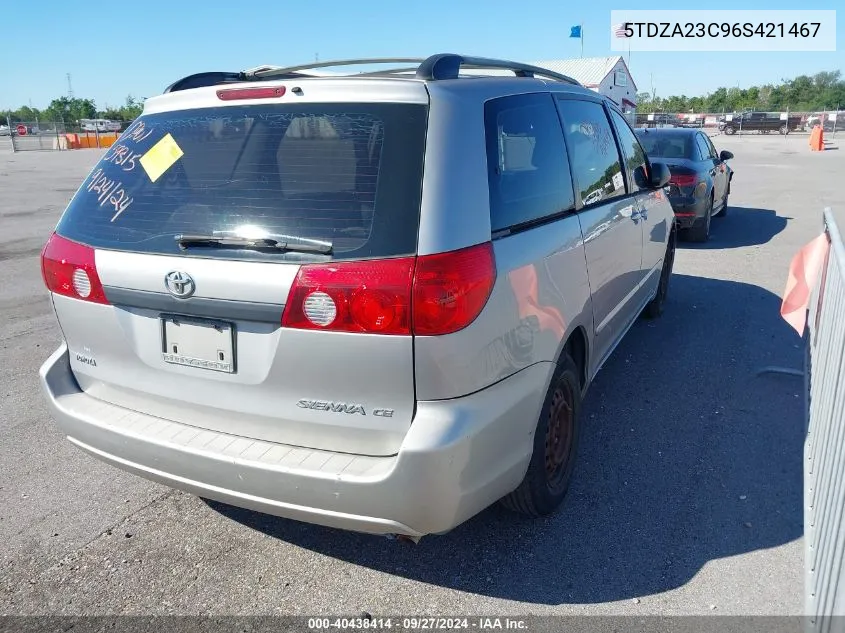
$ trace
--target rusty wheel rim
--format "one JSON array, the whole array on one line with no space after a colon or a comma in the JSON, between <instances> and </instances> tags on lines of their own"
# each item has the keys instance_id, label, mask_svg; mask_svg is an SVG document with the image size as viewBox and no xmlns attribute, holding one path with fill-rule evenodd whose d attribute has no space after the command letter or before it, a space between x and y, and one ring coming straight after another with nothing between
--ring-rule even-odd
<instances>
[{"instance_id":1,"label":"rusty wheel rim","mask_svg":"<svg viewBox=\"0 0 845 633\"><path fill-rule=\"evenodd\" d=\"M553 494L559 492L565 481L573 443L574 417L573 405L574 397L569 385L565 383L556 388L553 394L550 408L545 441L545 468L547 484Z\"/></svg>"}]
</instances>

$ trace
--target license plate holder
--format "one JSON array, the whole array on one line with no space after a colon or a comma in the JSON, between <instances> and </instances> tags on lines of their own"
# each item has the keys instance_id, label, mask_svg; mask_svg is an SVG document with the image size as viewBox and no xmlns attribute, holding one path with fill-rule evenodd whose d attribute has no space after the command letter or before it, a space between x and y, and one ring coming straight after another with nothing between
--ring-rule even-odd
<instances>
[{"instance_id":1,"label":"license plate holder","mask_svg":"<svg viewBox=\"0 0 845 633\"><path fill-rule=\"evenodd\" d=\"M167 363L226 373L235 373L235 329L232 323L210 319L203 319L178 315L161 314L162 358Z\"/></svg>"}]
</instances>

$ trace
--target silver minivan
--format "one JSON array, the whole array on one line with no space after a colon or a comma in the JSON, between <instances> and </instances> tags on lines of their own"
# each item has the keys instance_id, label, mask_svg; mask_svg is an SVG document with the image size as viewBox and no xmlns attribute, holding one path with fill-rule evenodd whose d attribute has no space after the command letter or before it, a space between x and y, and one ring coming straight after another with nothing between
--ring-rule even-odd
<instances>
[{"instance_id":1,"label":"silver minivan","mask_svg":"<svg viewBox=\"0 0 845 633\"><path fill-rule=\"evenodd\" d=\"M665 165L649 162L628 123L612 102L562 74L507 61L442 54L419 60L378 60L382 70L345 74L313 70L362 60L187 76L145 103L144 112L105 154L76 192L42 252L42 271L64 340L39 373L52 414L71 443L113 465L200 496L288 518L359 531L412 537L448 531L498 500L528 515L545 515L561 504L572 476L581 425L580 406L591 380L641 313L657 317L664 309L675 250L674 214L662 190L670 177Z\"/></svg>"}]
</instances>

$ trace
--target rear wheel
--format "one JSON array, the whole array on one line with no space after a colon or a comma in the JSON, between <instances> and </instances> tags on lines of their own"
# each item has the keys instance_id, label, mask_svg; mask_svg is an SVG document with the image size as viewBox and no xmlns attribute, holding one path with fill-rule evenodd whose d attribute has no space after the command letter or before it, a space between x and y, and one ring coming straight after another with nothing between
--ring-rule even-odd
<instances>
[{"instance_id":1,"label":"rear wheel","mask_svg":"<svg viewBox=\"0 0 845 633\"><path fill-rule=\"evenodd\" d=\"M645 307L644 314L646 317L654 319L659 317L663 314L668 293L669 283L673 267L676 248L676 231L672 230L670 234L665 255L658 288L656 296Z\"/></svg>"},{"instance_id":2,"label":"rear wheel","mask_svg":"<svg viewBox=\"0 0 845 633\"><path fill-rule=\"evenodd\" d=\"M581 391L578 367L568 353L564 353L553 378L535 431L533 453L525 476L518 488L502 499L502 504L509 509L530 516L536 517L550 514L562 503L569 486L574 468L579 436L579 418L581 402Z\"/></svg>"},{"instance_id":3,"label":"rear wheel","mask_svg":"<svg viewBox=\"0 0 845 633\"><path fill-rule=\"evenodd\" d=\"M783 135L787 135L789 131L788 126L786 125L782 125L779 129L780 134Z\"/></svg>"}]
</instances>

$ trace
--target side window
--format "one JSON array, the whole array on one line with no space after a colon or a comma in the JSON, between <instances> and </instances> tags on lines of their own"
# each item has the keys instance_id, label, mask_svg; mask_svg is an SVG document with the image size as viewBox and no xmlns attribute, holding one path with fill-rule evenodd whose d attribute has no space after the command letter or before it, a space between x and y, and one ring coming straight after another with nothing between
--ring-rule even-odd
<instances>
[{"instance_id":1,"label":"side window","mask_svg":"<svg viewBox=\"0 0 845 633\"><path fill-rule=\"evenodd\" d=\"M711 152L710 146L708 142L702 134L696 134L696 140L702 160L710 160L715 157Z\"/></svg>"},{"instance_id":2,"label":"side window","mask_svg":"<svg viewBox=\"0 0 845 633\"><path fill-rule=\"evenodd\" d=\"M709 136L703 135L703 137L709 149L711 158L718 159L720 153L716 149L711 140Z\"/></svg>"},{"instance_id":3,"label":"side window","mask_svg":"<svg viewBox=\"0 0 845 633\"><path fill-rule=\"evenodd\" d=\"M550 94L538 93L499 98L485 103L485 119L492 228L493 232L517 225L537 220L574 208L574 193L561 126Z\"/></svg>"},{"instance_id":4,"label":"side window","mask_svg":"<svg viewBox=\"0 0 845 633\"><path fill-rule=\"evenodd\" d=\"M571 157L572 170L583 204L587 206L599 203L626 194L620 158L610 123L601 104L590 101L570 99L559 99L557 105L563 122L564 132Z\"/></svg>"},{"instance_id":5,"label":"side window","mask_svg":"<svg viewBox=\"0 0 845 633\"><path fill-rule=\"evenodd\" d=\"M697 151L699 155L699 160L709 160L709 149L700 134L695 134L695 143Z\"/></svg>"},{"instance_id":6,"label":"side window","mask_svg":"<svg viewBox=\"0 0 845 633\"><path fill-rule=\"evenodd\" d=\"M629 174L631 192L635 192L644 188L634 183L632 176L636 169L641 166L645 166L646 170L648 169L646 155L640 143L626 121L620 114L611 109L611 116L616 128L626 165Z\"/></svg>"}]
</instances>

